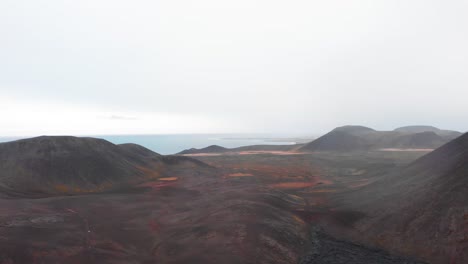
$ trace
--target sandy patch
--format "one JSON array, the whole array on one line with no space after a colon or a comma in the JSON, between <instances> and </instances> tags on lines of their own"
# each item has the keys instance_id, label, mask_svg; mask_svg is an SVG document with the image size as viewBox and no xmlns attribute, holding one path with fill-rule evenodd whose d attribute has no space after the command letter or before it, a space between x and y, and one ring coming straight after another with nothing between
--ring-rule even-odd
<instances>
[{"instance_id":1,"label":"sandy patch","mask_svg":"<svg viewBox=\"0 0 468 264\"><path fill-rule=\"evenodd\" d=\"M178 177L166 177L164 178L160 178L157 180L162 181L174 181L178 180Z\"/></svg>"},{"instance_id":2,"label":"sandy patch","mask_svg":"<svg viewBox=\"0 0 468 264\"><path fill-rule=\"evenodd\" d=\"M249 173L233 173L228 175L230 177L252 177L253 175Z\"/></svg>"}]
</instances>

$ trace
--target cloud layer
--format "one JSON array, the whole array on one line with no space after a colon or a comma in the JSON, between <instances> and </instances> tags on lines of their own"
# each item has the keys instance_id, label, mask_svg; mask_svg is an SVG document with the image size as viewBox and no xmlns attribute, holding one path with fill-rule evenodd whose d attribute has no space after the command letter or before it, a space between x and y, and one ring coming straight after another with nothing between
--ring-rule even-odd
<instances>
[{"instance_id":1,"label":"cloud layer","mask_svg":"<svg viewBox=\"0 0 468 264\"><path fill-rule=\"evenodd\" d=\"M54 133L34 123L38 120L60 126L53 114L92 110L92 116L64 114L63 119L73 119L62 133L83 133L83 118L95 119L103 116L136 118L130 122L125 118L109 118L121 123L118 127L108 126L102 120L92 125L97 133L196 132L247 132L318 133L342 124L362 124L384 129L411 124L427 124L466 131L468 127L462 120L468 119L468 74L468 34L466 30L468 7L465 1L386 1L382 0L280 1L255 0L223 1L208 0L192 1L164 1L84 0L80 1L44 0L4 0L0 5L0 99L10 102L8 114L1 112L0 122L9 124L8 131L24 131L31 133ZM142 126L134 125L151 116L155 119ZM53 112L39 118L36 112ZM164 122L171 117L178 122ZM16 115L14 122L7 116ZM35 105L26 109L25 104ZM2 129L0 135L8 133Z\"/></svg>"}]
</instances>

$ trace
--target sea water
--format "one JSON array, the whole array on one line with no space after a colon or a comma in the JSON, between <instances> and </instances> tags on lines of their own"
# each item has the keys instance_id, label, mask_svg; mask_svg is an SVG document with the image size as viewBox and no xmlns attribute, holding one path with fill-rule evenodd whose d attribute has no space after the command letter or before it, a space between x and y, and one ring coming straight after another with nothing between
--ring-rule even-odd
<instances>
[{"instance_id":1,"label":"sea water","mask_svg":"<svg viewBox=\"0 0 468 264\"><path fill-rule=\"evenodd\" d=\"M116 144L129 143L133 143L141 145L160 154L174 154L186 149L195 148L203 148L212 145L216 145L228 148L232 148L251 145L278 145L295 144L295 142L287 141L270 140L269 138L246 136L248 135L206 134L185 134L183 135L123 135L101 136L97 136Z\"/></svg>"},{"instance_id":2,"label":"sea water","mask_svg":"<svg viewBox=\"0 0 468 264\"><path fill-rule=\"evenodd\" d=\"M102 138L115 144L132 143L141 145L151 150L164 155L177 153L186 149L195 148L203 148L212 145L217 145L228 148L232 148L251 145L285 145L296 144L287 138L283 140L266 135L225 134L179 134L175 135L171 134L172 135L94 135L90 137ZM0 142L5 142L20 139L22 137L0 137Z\"/></svg>"}]
</instances>

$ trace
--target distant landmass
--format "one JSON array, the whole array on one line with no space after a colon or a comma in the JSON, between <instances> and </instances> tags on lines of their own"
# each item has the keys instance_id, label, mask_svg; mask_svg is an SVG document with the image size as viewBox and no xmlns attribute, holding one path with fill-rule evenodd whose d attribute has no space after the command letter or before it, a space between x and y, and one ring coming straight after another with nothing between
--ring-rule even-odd
<instances>
[{"instance_id":1,"label":"distant landmass","mask_svg":"<svg viewBox=\"0 0 468 264\"><path fill-rule=\"evenodd\" d=\"M235 148L244 146L259 145L293 145L297 142L310 141L306 139L292 138L280 138L277 136L258 134L177 134L173 135L109 135L95 136L95 137L107 140L115 144L130 143L134 143L145 147L151 150L164 155L174 154L190 148L204 148L207 146L216 145L228 148Z\"/></svg>"},{"instance_id":2,"label":"distant landmass","mask_svg":"<svg viewBox=\"0 0 468 264\"><path fill-rule=\"evenodd\" d=\"M377 132L377 131L371 128L363 126L355 125L348 125L346 126L338 127L333 130L334 131L343 132L354 135L358 136L367 134Z\"/></svg>"},{"instance_id":3,"label":"distant landmass","mask_svg":"<svg viewBox=\"0 0 468 264\"><path fill-rule=\"evenodd\" d=\"M234 153L246 151L291 151L300 147L305 144L292 144L290 145L256 145L246 146L234 148L226 148L216 145L212 145L205 148L201 148L199 149L195 148L187 149L176 154L180 155L185 155L198 154L205 153L203 154L216 153Z\"/></svg>"},{"instance_id":4,"label":"distant landmass","mask_svg":"<svg viewBox=\"0 0 468 264\"><path fill-rule=\"evenodd\" d=\"M443 130L430 126L411 126L399 128L392 131L377 131L371 128L360 126L343 126L335 129L321 137L305 145L298 150L303 151L351 151L364 150L387 149L433 149L438 147L463 134L456 131Z\"/></svg>"},{"instance_id":5,"label":"distant landmass","mask_svg":"<svg viewBox=\"0 0 468 264\"><path fill-rule=\"evenodd\" d=\"M293 145L297 143L311 142L311 137L304 137L302 138L277 135L257 134L166 134L156 134L154 135L90 135L86 137L100 138L115 144L133 143L143 146L148 149L163 155L169 155L177 153L190 148L203 148L212 145L218 145L227 148L235 148L244 146L259 145ZM25 139L25 137L0 137L0 143L4 142L8 142L21 139Z\"/></svg>"},{"instance_id":6,"label":"distant landmass","mask_svg":"<svg viewBox=\"0 0 468 264\"><path fill-rule=\"evenodd\" d=\"M176 153L182 155L189 155L205 153L229 153L245 151L290 151L303 152L326 151L343 151L347 152L354 151L410 149L433 150L463 134L457 131L443 130L430 126L410 126L398 128L392 131L380 131L364 126L350 126L337 127L328 133L308 143L289 145L256 145L231 148L227 148L217 145L213 145L203 148L192 148Z\"/></svg>"},{"instance_id":7,"label":"distant landmass","mask_svg":"<svg viewBox=\"0 0 468 264\"><path fill-rule=\"evenodd\" d=\"M458 136L463 134L457 131L448 130L444 130L431 126L404 126L406 127L401 127L394 130L394 131L408 133L416 133L429 132L433 132L441 136Z\"/></svg>"},{"instance_id":8,"label":"distant landmass","mask_svg":"<svg viewBox=\"0 0 468 264\"><path fill-rule=\"evenodd\" d=\"M199 149L195 148L188 149L178 153L179 154L187 154L206 153L223 153L229 151L229 149L216 145L212 145L207 147Z\"/></svg>"}]
</instances>

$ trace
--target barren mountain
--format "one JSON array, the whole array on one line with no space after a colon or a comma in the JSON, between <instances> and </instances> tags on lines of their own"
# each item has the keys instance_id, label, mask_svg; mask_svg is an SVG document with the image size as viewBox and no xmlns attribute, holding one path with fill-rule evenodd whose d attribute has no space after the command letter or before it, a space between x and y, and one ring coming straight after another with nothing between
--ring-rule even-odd
<instances>
[{"instance_id":1,"label":"barren mountain","mask_svg":"<svg viewBox=\"0 0 468 264\"><path fill-rule=\"evenodd\" d=\"M169 162L167 158L138 145L131 144L115 145L105 140L92 138L82 138L65 136L51 137L44 136L40 137L9 142L0 144L0 190L4 193L21 195L66 194L96 192L118 188L130 183L134 183L161 176Z\"/></svg>"},{"instance_id":2,"label":"barren mountain","mask_svg":"<svg viewBox=\"0 0 468 264\"><path fill-rule=\"evenodd\" d=\"M337 131L344 132L355 135L365 135L371 133L377 132L377 131L371 128L363 126L355 125L348 125L346 126L338 127L333 130L333 131Z\"/></svg>"},{"instance_id":3,"label":"barren mountain","mask_svg":"<svg viewBox=\"0 0 468 264\"><path fill-rule=\"evenodd\" d=\"M421 262L332 237L318 228L315 216L328 213L326 204L315 204L311 201L326 201L324 193L303 192L333 184L327 175L319 175L320 169L307 166L303 162L288 154L286 161L279 156L257 155L250 156L228 155L223 157L211 156L215 168L209 167L205 163L183 156L161 156L140 146L131 144L117 145L99 139L64 137L42 137L33 139L1 144L2 183L10 190L30 191L30 185L43 191L55 191L54 186L59 183L69 188L78 186L82 189L94 188L102 182L128 186L125 188L97 194L59 195L38 199L34 197L16 197L0 198L0 263L16 264L31 263L93 263L106 264L129 263L161 263L176 264L195 263L212 264L217 263L300 264L423 264ZM347 212L331 212L330 219L340 219ZM255 157L268 162L263 163Z\"/></svg>"},{"instance_id":4,"label":"barren mountain","mask_svg":"<svg viewBox=\"0 0 468 264\"><path fill-rule=\"evenodd\" d=\"M377 181L362 188L346 198L346 203L355 208L362 210L370 216L356 226L366 238L372 242L401 253L417 254L425 257L433 263L468 263L468 133L458 138L419 159L400 171L388 175Z\"/></svg>"},{"instance_id":5,"label":"barren mountain","mask_svg":"<svg viewBox=\"0 0 468 264\"><path fill-rule=\"evenodd\" d=\"M400 128L393 131L377 131L370 128L359 126L346 126L336 128L329 133L307 144L298 150L305 151L357 151L394 148L409 149L434 149L444 144L457 137L461 133L454 131L442 130L431 127L410 127Z\"/></svg>"},{"instance_id":6,"label":"barren mountain","mask_svg":"<svg viewBox=\"0 0 468 264\"><path fill-rule=\"evenodd\" d=\"M431 126L404 126L406 127L401 127L394 130L394 131L398 132L407 133L416 133L429 132L433 132L441 136L453 137L454 138L463 134L457 131L449 130L444 130Z\"/></svg>"},{"instance_id":7,"label":"barren mountain","mask_svg":"<svg viewBox=\"0 0 468 264\"><path fill-rule=\"evenodd\" d=\"M375 148L403 148L426 149L433 149L439 147L444 144L449 140L439 135L434 132L421 132L404 134L389 132L385 135L383 131L376 140L374 144Z\"/></svg>"},{"instance_id":8,"label":"barren mountain","mask_svg":"<svg viewBox=\"0 0 468 264\"><path fill-rule=\"evenodd\" d=\"M371 146L370 142L364 138L345 131L334 130L300 148L301 151L345 151L366 150L370 148Z\"/></svg>"},{"instance_id":9,"label":"barren mountain","mask_svg":"<svg viewBox=\"0 0 468 264\"><path fill-rule=\"evenodd\" d=\"M195 148L188 149L183 151L177 154L182 154L180 155L187 154L206 153L221 153L229 151L229 149L216 145L212 145L207 147L199 149Z\"/></svg>"},{"instance_id":10,"label":"barren mountain","mask_svg":"<svg viewBox=\"0 0 468 264\"><path fill-rule=\"evenodd\" d=\"M195 148L188 149L181 152L177 153L177 155L188 155L192 154L211 153L232 153L246 151L290 151L299 148L305 144L295 144L293 145L255 145L245 146L233 148L225 148L220 146L214 145L204 148L199 149Z\"/></svg>"}]
</instances>

